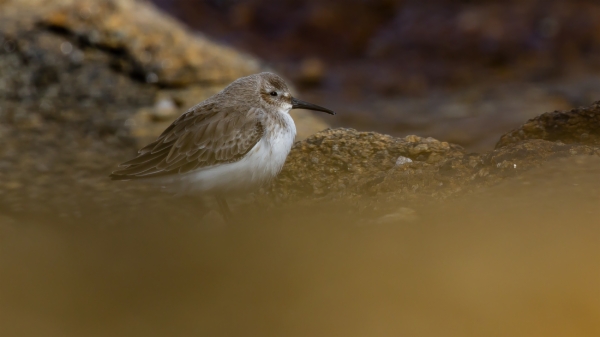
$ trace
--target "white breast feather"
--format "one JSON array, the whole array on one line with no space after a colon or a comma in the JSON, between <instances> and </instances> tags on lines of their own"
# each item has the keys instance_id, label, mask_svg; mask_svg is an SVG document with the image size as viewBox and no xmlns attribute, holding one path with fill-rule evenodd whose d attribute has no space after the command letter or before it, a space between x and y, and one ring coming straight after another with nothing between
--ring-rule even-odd
<instances>
[{"instance_id":1,"label":"white breast feather","mask_svg":"<svg viewBox=\"0 0 600 337\"><path fill-rule=\"evenodd\" d=\"M183 176L171 178L180 182L176 192L183 194L193 194L211 192L228 192L251 189L274 178L282 168L294 142L296 130L293 120L287 112L280 112L286 125L282 127L266 128L266 132L256 145L240 160L236 162L212 167L189 173ZM170 184L176 182L171 180L162 182Z\"/></svg>"}]
</instances>

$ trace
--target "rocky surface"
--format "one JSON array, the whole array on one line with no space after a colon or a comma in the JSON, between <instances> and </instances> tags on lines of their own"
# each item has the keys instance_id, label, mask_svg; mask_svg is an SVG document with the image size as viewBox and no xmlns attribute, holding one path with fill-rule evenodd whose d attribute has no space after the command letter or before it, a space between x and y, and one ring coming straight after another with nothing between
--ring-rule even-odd
<instances>
[{"instance_id":1,"label":"rocky surface","mask_svg":"<svg viewBox=\"0 0 600 337\"><path fill-rule=\"evenodd\" d=\"M177 22L145 2L130 0L75 1L71 0L20 0L2 2L2 29L6 39L13 40L17 43L16 49L27 42L33 43L38 30L46 30L64 38L71 46L59 44L62 54L78 58L82 47L102 50L110 59L110 64L114 69L140 80L167 86L182 86L200 83L226 83L243 75L251 74L259 68L257 61L234 50L214 43L203 37L195 36ZM30 34L22 36L27 29Z\"/></svg>"},{"instance_id":2,"label":"rocky surface","mask_svg":"<svg viewBox=\"0 0 600 337\"><path fill-rule=\"evenodd\" d=\"M397 167L411 165L408 159L413 162L419 162L429 165L434 165L445 159L463 156L464 152L460 146L439 141L432 138L424 138L413 136L398 138L372 132L358 132L352 129L334 129L321 132L303 141L296 143L276 184L277 188L283 195L296 194L322 196L332 194L364 190L381 182L383 178L381 174Z\"/></svg>"},{"instance_id":3,"label":"rocky surface","mask_svg":"<svg viewBox=\"0 0 600 337\"><path fill-rule=\"evenodd\" d=\"M358 200L357 207L374 208L383 200L390 201L389 206L398 201L411 201L426 202L474 192L499 183L507 178L517 178L530 169L542 167L549 161L561 160L563 165L569 165L582 156L600 156L600 102L587 107L582 107L568 111L557 111L542 114L526 122L523 126L502 136L495 149L481 153L469 153L458 145L433 139L414 136L399 138L372 132L361 132L351 129L336 129L324 131L295 144L286 165L270 191L280 200L288 200L346 198Z\"/></svg>"},{"instance_id":4,"label":"rocky surface","mask_svg":"<svg viewBox=\"0 0 600 337\"><path fill-rule=\"evenodd\" d=\"M375 133L358 132L351 129L335 129L322 132L296 143L283 170L270 191L280 200L326 199L345 198L359 200L358 207L372 208L386 200L392 205L399 201L431 202L466 193L471 193L487 186L497 184L507 178L518 177L521 173L540 166L551 160L587 155L600 155L600 148L579 144L569 144L532 139L502 147L486 153L467 153L460 146L432 139L413 136L397 138Z\"/></svg>"},{"instance_id":5,"label":"rocky surface","mask_svg":"<svg viewBox=\"0 0 600 337\"><path fill-rule=\"evenodd\" d=\"M575 109L568 111L556 111L542 114L528 121L521 127L502 136L495 148L500 148L528 139L543 139L551 141L560 141L566 143L577 143L597 146L600 145L600 101L589 107Z\"/></svg>"}]
</instances>

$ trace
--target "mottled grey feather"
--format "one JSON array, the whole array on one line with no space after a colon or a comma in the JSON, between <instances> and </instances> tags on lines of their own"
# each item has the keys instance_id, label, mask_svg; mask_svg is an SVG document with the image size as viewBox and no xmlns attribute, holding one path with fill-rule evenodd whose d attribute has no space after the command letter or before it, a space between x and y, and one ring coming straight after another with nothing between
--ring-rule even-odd
<instances>
[{"instance_id":1,"label":"mottled grey feather","mask_svg":"<svg viewBox=\"0 0 600 337\"><path fill-rule=\"evenodd\" d=\"M114 172L110 177L115 180L126 180L187 173L191 171L227 163L231 163L239 160L255 146L262 137L265 131L258 116L263 112L259 109L253 108L248 111L239 111L240 108L248 105L229 105L218 108L211 101L193 108L173 122L155 141L140 150L137 157L120 165L120 169Z\"/></svg>"}]
</instances>

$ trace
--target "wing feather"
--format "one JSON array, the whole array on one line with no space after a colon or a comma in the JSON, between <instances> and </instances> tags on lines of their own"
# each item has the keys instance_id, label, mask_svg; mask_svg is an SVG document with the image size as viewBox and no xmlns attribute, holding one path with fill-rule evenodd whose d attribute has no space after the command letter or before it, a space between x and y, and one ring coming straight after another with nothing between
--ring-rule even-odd
<instances>
[{"instance_id":1,"label":"wing feather","mask_svg":"<svg viewBox=\"0 0 600 337\"><path fill-rule=\"evenodd\" d=\"M118 169L111 174L112 180L122 180L148 178L159 176L183 174L195 170L238 161L255 146L264 134L264 128L258 117L263 112L258 109L252 109L248 111L238 111L234 106L219 110L211 104L195 107L177 119L153 142L144 147L139 151L138 156L120 165Z\"/></svg>"}]
</instances>

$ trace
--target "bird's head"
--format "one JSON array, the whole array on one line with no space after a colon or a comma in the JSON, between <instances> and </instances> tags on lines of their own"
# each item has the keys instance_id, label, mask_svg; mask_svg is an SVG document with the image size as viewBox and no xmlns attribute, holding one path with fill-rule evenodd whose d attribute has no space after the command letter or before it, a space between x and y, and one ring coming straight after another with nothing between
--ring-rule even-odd
<instances>
[{"instance_id":1,"label":"bird's head","mask_svg":"<svg viewBox=\"0 0 600 337\"><path fill-rule=\"evenodd\" d=\"M257 75L258 79L260 101L267 106L272 107L278 110L288 112L292 109L303 109L321 111L335 116L335 112L320 106L297 99L292 96L285 82L282 78L275 74L267 72L264 72Z\"/></svg>"}]
</instances>

